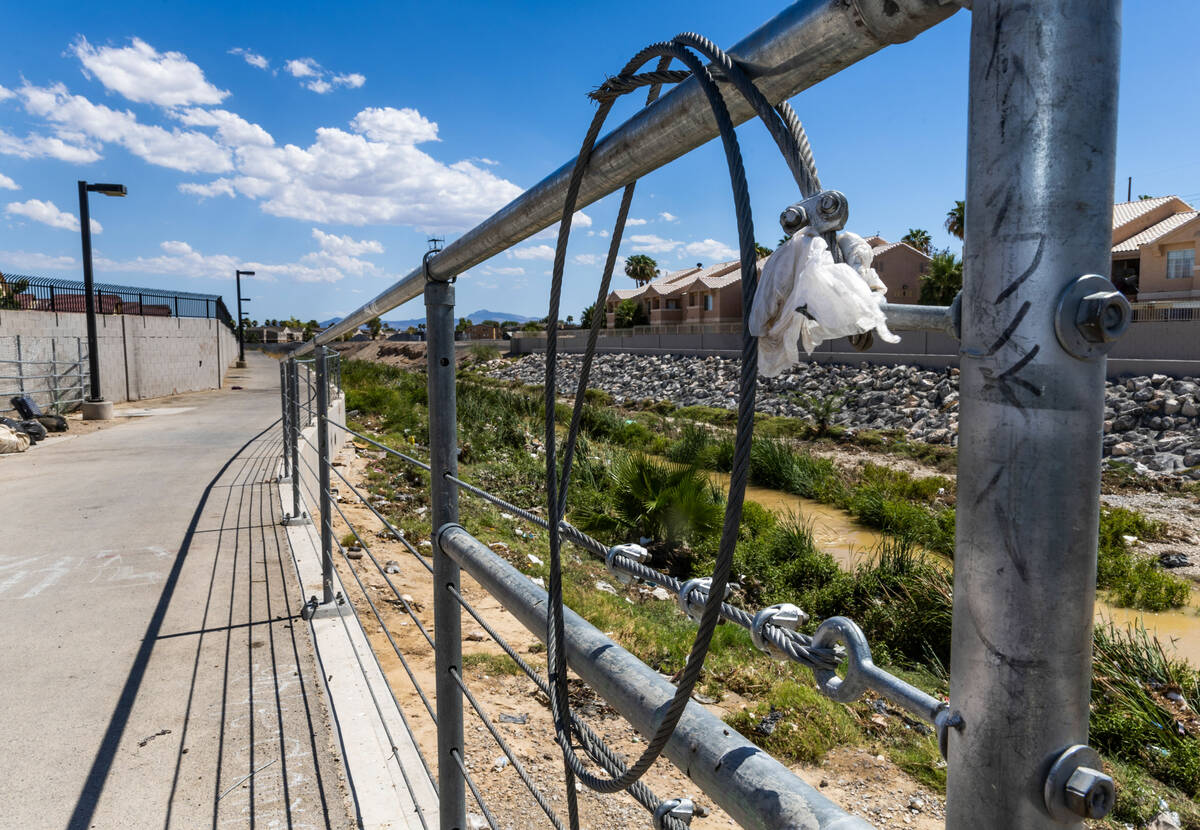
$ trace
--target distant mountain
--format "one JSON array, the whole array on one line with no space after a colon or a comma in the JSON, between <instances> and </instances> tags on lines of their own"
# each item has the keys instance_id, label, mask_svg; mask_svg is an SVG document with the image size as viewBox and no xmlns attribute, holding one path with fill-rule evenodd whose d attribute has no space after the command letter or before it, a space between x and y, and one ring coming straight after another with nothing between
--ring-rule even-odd
<instances>
[{"instance_id":1,"label":"distant mountain","mask_svg":"<svg viewBox=\"0 0 1200 830\"><path fill-rule=\"evenodd\" d=\"M465 316L477 324L485 320L494 320L500 322L512 321L522 323L541 318L530 317L508 313L480 309ZM401 320L384 320L383 323L395 330L402 331L411 326L417 326L426 322L424 316L416 318ZM325 328L338 322L344 318L336 317L323 321L319 321L320 328ZM456 318L464 315L456 314Z\"/></svg>"}]
</instances>

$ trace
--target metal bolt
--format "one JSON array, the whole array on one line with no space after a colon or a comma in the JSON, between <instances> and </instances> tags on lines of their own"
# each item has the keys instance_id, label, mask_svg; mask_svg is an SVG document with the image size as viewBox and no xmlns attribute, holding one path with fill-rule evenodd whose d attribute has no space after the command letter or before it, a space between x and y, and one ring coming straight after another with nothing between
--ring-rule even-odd
<instances>
[{"instance_id":1,"label":"metal bolt","mask_svg":"<svg viewBox=\"0 0 1200 830\"><path fill-rule=\"evenodd\" d=\"M1111 811L1115 799L1114 784L1111 777L1095 769L1082 766L1076 769L1069 778L1065 787L1067 804L1074 813L1084 818L1098 819L1106 816Z\"/></svg>"},{"instance_id":2,"label":"metal bolt","mask_svg":"<svg viewBox=\"0 0 1200 830\"><path fill-rule=\"evenodd\" d=\"M789 207L782 212L780 216L780 222L781 226L785 232L792 233L801 228L809 224L807 211L800 203Z\"/></svg>"},{"instance_id":3,"label":"metal bolt","mask_svg":"<svg viewBox=\"0 0 1200 830\"><path fill-rule=\"evenodd\" d=\"M1078 306L1075 323L1080 334L1090 343L1107 343L1114 342L1122 336L1128 327L1131 319L1131 308L1128 301L1120 291L1098 291L1084 296Z\"/></svg>"},{"instance_id":4,"label":"metal bolt","mask_svg":"<svg viewBox=\"0 0 1200 830\"><path fill-rule=\"evenodd\" d=\"M826 193L821 196L819 204L820 210L826 214L832 214L836 212L839 206L838 200L832 193Z\"/></svg>"}]
</instances>

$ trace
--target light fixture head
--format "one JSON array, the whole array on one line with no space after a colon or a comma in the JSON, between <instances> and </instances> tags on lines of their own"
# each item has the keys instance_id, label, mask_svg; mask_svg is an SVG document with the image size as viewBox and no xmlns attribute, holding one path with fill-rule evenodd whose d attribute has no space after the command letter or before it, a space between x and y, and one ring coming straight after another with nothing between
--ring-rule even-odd
<instances>
[{"instance_id":1,"label":"light fixture head","mask_svg":"<svg viewBox=\"0 0 1200 830\"><path fill-rule=\"evenodd\" d=\"M106 196L117 197L123 197L127 195L127 189L123 184L107 183L95 183L87 185L88 192L96 192Z\"/></svg>"}]
</instances>

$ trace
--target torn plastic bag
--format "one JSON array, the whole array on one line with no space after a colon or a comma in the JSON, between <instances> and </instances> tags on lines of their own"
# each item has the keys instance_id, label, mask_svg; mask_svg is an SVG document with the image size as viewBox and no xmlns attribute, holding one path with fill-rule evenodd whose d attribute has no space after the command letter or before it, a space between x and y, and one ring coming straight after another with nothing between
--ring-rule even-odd
<instances>
[{"instance_id":1,"label":"torn plastic bag","mask_svg":"<svg viewBox=\"0 0 1200 830\"><path fill-rule=\"evenodd\" d=\"M10 427L4 425L0 425L0 454L18 453L26 451L30 444L30 436L23 432L18 432Z\"/></svg>"},{"instance_id":2,"label":"torn plastic bag","mask_svg":"<svg viewBox=\"0 0 1200 830\"><path fill-rule=\"evenodd\" d=\"M850 233L839 234L839 247L846 262L835 263L825 241L813 231L806 230L795 235L776 250L763 267L749 321L751 333L759 338L759 370L762 375L773 378L799 361L799 344L809 354L824 341L871 331L887 342L898 342L900 338L889 332L882 309L886 288L871 266L872 250L862 238Z\"/></svg>"}]
</instances>

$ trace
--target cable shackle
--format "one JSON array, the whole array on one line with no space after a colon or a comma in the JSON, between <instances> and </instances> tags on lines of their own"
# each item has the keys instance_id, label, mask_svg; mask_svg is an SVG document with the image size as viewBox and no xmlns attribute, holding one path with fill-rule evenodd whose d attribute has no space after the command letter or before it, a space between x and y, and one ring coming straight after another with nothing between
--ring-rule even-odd
<instances>
[{"instance_id":1,"label":"cable shackle","mask_svg":"<svg viewBox=\"0 0 1200 830\"><path fill-rule=\"evenodd\" d=\"M643 546L630 543L612 546L608 551L605 557L606 568L610 574L623 585L630 585L636 581L636 577L618 567L616 560L617 556L621 556L639 564L643 564L649 560L650 554Z\"/></svg>"}]
</instances>

